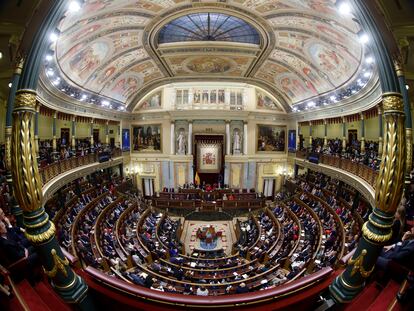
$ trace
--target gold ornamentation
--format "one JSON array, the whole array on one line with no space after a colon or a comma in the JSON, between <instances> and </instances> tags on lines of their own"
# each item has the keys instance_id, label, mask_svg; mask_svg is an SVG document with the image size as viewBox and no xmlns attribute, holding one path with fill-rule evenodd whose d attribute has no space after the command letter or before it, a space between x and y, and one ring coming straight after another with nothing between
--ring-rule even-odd
<instances>
[{"instance_id":1,"label":"gold ornamentation","mask_svg":"<svg viewBox=\"0 0 414 311\"><path fill-rule=\"evenodd\" d=\"M355 275L358 271L360 273L363 278L367 278L373 271L375 267L374 265L370 271L366 271L364 267L363 266L364 257L365 257L367 253L367 249L363 249L359 256L355 259L350 258L348 262L348 265L353 266L351 272L351 277Z\"/></svg>"},{"instance_id":2,"label":"gold ornamentation","mask_svg":"<svg viewBox=\"0 0 414 311\"><path fill-rule=\"evenodd\" d=\"M26 238L30 241L35 244L40 244L49 240L55 235L56 231L55 226L52 221L51 223L50 221L50 226L48 230L39 234L35 234L33 235L29 233L26 230L25 234Z\"/></svg>"},{"instance_id":3,"label":"gold ornamentation","mask_svg":"<svg viewBox=\"0 0 414 311\"><path fill-rule=\"evenodd\" d=\"M382 211L393 215L401 199L404 180L405 170L405 163L406 157L405 150L406 146L404 124L403 102L400 94L396 93L388 93L383 95L384 115L385 122L384 127L385 131L383 139L382 155L379 173L376 181L375 206Z\"/></svg>"},{"instance_id":4,"label":"gold ornamentation","mask_svg":"<svg viewBox=\"0 0 414 311\"><path fill-rule=\"evenodd\" d=\"M11 147L12 162L12 173L14 184L14 190L15 196L22 210L29 212L35 211L41 207L42 199L42 186L37 163L35 147L35 142L33 134L32 124L34 112L35 97L35 93L29 93L18 91L19 94L16 95L16 106L13 115L12 148Z\"/></svg>"},{"instance_id":5,"label":"gold ornamentation","mask_svg":"<svg viewBox=\"0 0 414 311\"><path fill-rule=\"evenodd\" d=\"M44 220L38 223L31 225L32 224L28 224L24 222L25 227L33 229L36 228L40 228L46 224L49 220L49 216L47 215Z\"/></svg>"},{"instance_id":6,"label":"gold ornamentation","mask_svg":"<svg viewBox=\"0 0 414 311\"><path fill-rule=\"evenodd\" d=\"M7 170L11 170L11 146L12 132L12 128L11 126L7 126L5 130L5 162Z\"/></svg>"},{"instance_id":7,"label":"gold ornamentation","mask_svg":"<svg viewBox=\"0 0 414 311\"><path fill-rule=\"evenodd\" d=\"M391 230L388 234L384 235L377 234L369 230L369 229L367 226L367 222L363 225L362 229L363 235L369 240L380 243L383 243L389 240L392 236L392 232Z\"/></svg>"},{"instance_id":8,"label":"gold ornamentation","mask_svg":"<svg viewBox=\"0 0 414 311\"><path fill-rule=\"evenodd\" d=\"M36 92L32 90L18 90L16 93L14 111L23 109L26 110L31 110L36 111Z\"/></svg>"},{"instance_id":9,"label":"gold ornamentation","mask_svg":"<svg viewBox=\"0 0 414 311\"><path fill-rule=\"evenodd\" d=\"M412 168L412 162L413 144L413 135L412 128L406 128L406 169L406 173L408 174L411 172Z\"/></svg>"},{"instance_id":10,"label":"gold ornamentation","mask_svg":"<svg viewBox=\"0 0 414 311\"><path fill-rule=\"evenodd\" d=\"M51 253L53 260L53 265L52 269L48 271L49 270L44 269L44 271L48 276L50 278L54 278L56 275L59 270L66 278L67 276L67 272L65 266L69 266L69 262L67 258L65 256L64 259L62 259L58 256L56 250L52 248Z\"/></svg>"},{"instance_id":11,"label":"gold ornamentation","mask_svg":"<svg viewBox=\"0 0 414 311\"><path fill-rule=\"evenodd\" d=\"M388 93L384 93L382 97L383 97L383 102L382 100L383 106L384 114L390 111L394 111L403 112L403 105L404 107L402 96L400 93L395 93L392 92Z\"/></svg>"}]
</instances>

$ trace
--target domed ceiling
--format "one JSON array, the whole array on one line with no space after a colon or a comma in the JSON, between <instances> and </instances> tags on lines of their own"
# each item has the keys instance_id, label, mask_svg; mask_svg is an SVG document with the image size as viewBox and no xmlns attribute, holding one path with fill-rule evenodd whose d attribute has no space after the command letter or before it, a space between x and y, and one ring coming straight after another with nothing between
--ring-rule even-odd
<instances>
[{"instance_id":1,"label":"domed ceiling","mask_svg":"<svg viewBox=\"0 0 414 311\"><path fill-rule=\"evenodd\" d=\"M352 19L352 15L342 15L338 11L333 0L246 0L196 1L176 0L128 1L89 0L84 2L80 10L68 11L58 26L59 36L52 48L54 56L49 58L45 68L50 84L63 91L61 80L72 89L73 97L84 96L79 100L88 99L82 92L100 95L109 102L132 109L148 91L164 83L197 79L227 81L245 81L266 88L286 107L307 101L340 88L345 88L356 81L364 70L364 47L358 40L359 25ZM57 74L48 74L49 68L57 69Z\"/></svg>"}]
</instances>

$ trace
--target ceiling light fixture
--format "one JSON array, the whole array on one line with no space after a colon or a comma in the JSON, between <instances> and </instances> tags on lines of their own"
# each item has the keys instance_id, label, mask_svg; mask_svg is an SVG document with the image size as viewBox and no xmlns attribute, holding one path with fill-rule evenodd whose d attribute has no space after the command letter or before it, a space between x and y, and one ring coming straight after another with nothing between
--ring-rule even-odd
<instances>
[{"instance_id":1,"label":"ceiling light fixture","mask_svg":"<svg viewBox=\"0 0 414 311\"><path fill-rule=\"evenodd\" d=\"M47 62L52 61L53 57L53 56L49 54L50 55L46 55L45 59L47 60L45 61L49 61Z\"/></svg>"},{"instance_id":2,"label":"ceiling light fixture","mask_svg":"<svg viewBox=\"0 0 414 311\"><path fill-rule=\"evenodd\" d=\"M10 88L12 87L12 83L10 82L8 85L9 89Z\"/></svg>"},{"instance_id":3,"label":"ceiling light fixture","mask_svg":"<svg viewBox=\"0 0 414 311\"><path fill-rule=\"evenodd\" d=\"M369 38L368 34L364 33L365 32L361 32L357 35L359 36L359 40L361 44L365 44L369 42L370 38Z\"/></svg>"},{"instance_id":4,"label":"ceiling light fixture","mask_svg":"<svg viewBox=\"0 0 414 311\"><path fill-rule=\"evenodd\" d=\"M52 32L49 36L50 41L52 42L56 42L58 38L58 35L54 32Z\"/></svg>"},{"instance_id":5,"label":"ceiling light fixture","mask_svg":"<svg viewBox=\"0 0 414 311\"><path fill-rule=\"evenodd\" d=\"M374 62L374 58L370 56L366 58L366 63L368 64L372 64Z\"/></svg>"},{"instance_id":6,"label":"ceiling light fixture","mask_svg":"<svg viewBox=\"0 0 414 311\"><path fill-rule=\"evenodd\" d=\"M340 3L338 9L341 14L346 15L350 14L352 10L351 5L347 2L344 1Z\"/></svg>"},{"instance_id":7,"label":"ceiling light fixture","mask_svg":"<svg viewBox=\"0 0 414 311\"><path fill-rule=\"evenodd\" d=\"M81 6L79 2L77 1L71 1L69 4L69 11L72 12L78 12L81 8Z\"/></svg>"}]
</instances>

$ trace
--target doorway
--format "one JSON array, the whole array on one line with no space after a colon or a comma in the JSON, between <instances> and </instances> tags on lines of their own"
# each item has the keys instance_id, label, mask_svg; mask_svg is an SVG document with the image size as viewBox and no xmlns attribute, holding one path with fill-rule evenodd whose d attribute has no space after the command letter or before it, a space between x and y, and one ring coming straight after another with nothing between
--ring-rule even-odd
<instances>
[{"instance_id":1,"label":"doorway","mask_svg":"<svg viewBox=\"0 0 414 311\"><path fill-rule=\"evenodd\" d=\"M348 132L348 141L350 145L354 144L357 140L357 130L355 129L349 129Z\"/></svg>"},{"instance_id":2,"label":"doorway","mask_svg":"<svg viewBox=\"0 0 414 311\"><path fill-rule=\"evenodd\" d=\"M69 145L70 141L70 129L68 128L61 128L61 133L60 137L61 141L61 146L65 146Z\"/></svg>"},{"instance_id":3,"label":"doorway","mask_svg":"<svg viewBox=\"0 0 414 311\"><path fill-rule=\"evenodd\" d=\"M100 143L99 136L99 129L93 129L93 140L95 144L98 143Z\"/></svg>"}]
</instances>

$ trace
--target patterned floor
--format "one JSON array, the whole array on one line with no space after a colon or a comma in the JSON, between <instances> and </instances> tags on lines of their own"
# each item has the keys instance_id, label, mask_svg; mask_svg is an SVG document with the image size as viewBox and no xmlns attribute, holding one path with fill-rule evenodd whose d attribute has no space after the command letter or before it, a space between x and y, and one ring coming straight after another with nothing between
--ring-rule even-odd
<instances>
[{"instance_id":1,"label":"patterned floor","mask_svg":"<svg viewBox=\"0 0 414 311\"><path fill-rule=\"evenodd\" d=\"M204 249L200 244L200 240L196 238L196 233L199 228L208 227L211 225L214 227L216 232L221 231L223 236L218 238L216 247L210 249L214 250L222 248L228 256L231 252L232 245L235 240L235 234L232 221L209 221L211 222L196 221L190 220L192 221L184 221L184 229L182 235L181 240L185 246L186 253L191 253L194 248L199 249Z\"/></svg>"}]
</instances>

